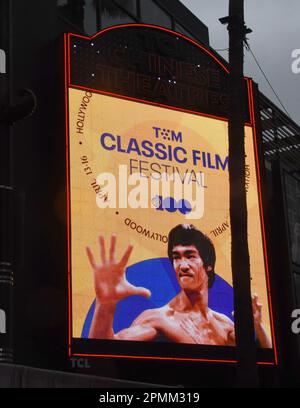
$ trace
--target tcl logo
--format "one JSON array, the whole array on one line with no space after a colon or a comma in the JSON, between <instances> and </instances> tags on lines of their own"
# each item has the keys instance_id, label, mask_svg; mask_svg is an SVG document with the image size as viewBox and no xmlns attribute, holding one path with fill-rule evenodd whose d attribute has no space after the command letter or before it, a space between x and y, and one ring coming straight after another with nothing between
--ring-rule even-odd
<instances>
[{"instance_id":1,"label":"tcl logo","mask_svg":"<svg viewBox=\"0 0 300 408\"><path fill-rule=\"evenodd\" d=\"M71 357L70 359L72 366L72 368L79 368L83 369L87 368L87 369L92 367L89 364L89 363L88 359L84 358L75 358Z\"/></svg>"}]
</instances>

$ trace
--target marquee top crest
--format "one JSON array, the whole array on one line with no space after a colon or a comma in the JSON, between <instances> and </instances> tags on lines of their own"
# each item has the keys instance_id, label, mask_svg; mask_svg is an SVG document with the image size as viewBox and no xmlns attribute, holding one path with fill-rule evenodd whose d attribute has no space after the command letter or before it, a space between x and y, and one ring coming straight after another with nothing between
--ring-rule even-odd
<instances>
[{"instance_id":1,"label":"marquee top crest","mask_svg":"<svg viewBox=\"0 0 300 408\"><path fill-rule=\"evenodd\" d=\"M229 69L212 52L193 40L173 31L157 26L141 24L128 24L112 27L101 31L90 38L75 34L68 34L67 41L68 76L68 85L72 87L84 88L92 91L106 93L191 112L204 114L222 119L227 119L229 106Z\"/></svg>"}]
</instances>

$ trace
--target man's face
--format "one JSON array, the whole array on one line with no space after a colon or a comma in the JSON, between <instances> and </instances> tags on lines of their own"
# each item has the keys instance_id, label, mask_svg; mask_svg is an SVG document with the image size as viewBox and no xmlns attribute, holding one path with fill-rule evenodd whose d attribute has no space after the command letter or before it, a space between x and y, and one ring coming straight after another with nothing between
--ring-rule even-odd
<instances>
[{"instance_id":1,"label":"man's face","mask_svg":"<svg viewBox=\"0 0 300 408\"><path fill-rule=\"evenodd\" d=\"M177 279L182 289L191 291L198 290L202 288L207 288L207 284L208 280L207 273L202 259L197 249L194 245L185 246L181 245L177 245L173 247L172 253L173 261L173 266L175 270Z\"/></svg>"}]
</instances>

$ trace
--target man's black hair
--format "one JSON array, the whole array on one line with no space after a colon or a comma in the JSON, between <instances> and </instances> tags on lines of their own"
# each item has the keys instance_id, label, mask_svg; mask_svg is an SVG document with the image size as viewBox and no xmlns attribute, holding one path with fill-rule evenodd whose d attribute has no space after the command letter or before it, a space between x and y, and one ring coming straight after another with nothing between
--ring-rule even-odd
<instances>
[{"instance_id":1,"label":"man's black hair","mask_svg":"<svg viewBox=\"0 0 300 408\"><path fill-rule=\"evenodd\" d=\"M187 246L194 245L198 251L201 258L202 258L204 265L208 278L208 288L211 288L215 280L215 273L214 269L215 265L216 257L214 245L210 239L198 229L194 226L190 224L180 224L175 227L169 232L168 247L168 256L173 265L173 256L172 251L175 246L180 245ZM208 272L207 268L210 266L212 270Z\"/></svg>"}]
</instances>

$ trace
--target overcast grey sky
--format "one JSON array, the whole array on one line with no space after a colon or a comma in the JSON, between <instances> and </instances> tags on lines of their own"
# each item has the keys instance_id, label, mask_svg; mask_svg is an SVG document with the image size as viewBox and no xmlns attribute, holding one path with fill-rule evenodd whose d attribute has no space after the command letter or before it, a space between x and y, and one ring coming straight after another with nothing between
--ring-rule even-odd
<instances>
[{"instance_id":1,"label":"overcast grey sky","mask_svg":"<svg viewBox=\"0 0 300 408\"><path fill-rule=\"evenodd\" d=\"M296 74L291 70L292 60L291 54L294 49L300 49L300 0L245 0L245 23L254 31L248 37L251 48L283 104L294 120L300 125L300 73ZM226 26L221 25L218 19L228 15L228 8L229 0L181 0L202 22L208 26L210 37L210 45L216 49L228 48L228 34ZM263 76L260 72L251 54L245 50L245 75L251 77L259 84L260 90L282 109L280 105ZM228 61L228 52L219 52Z\"/></svg>"}]
</instances>

